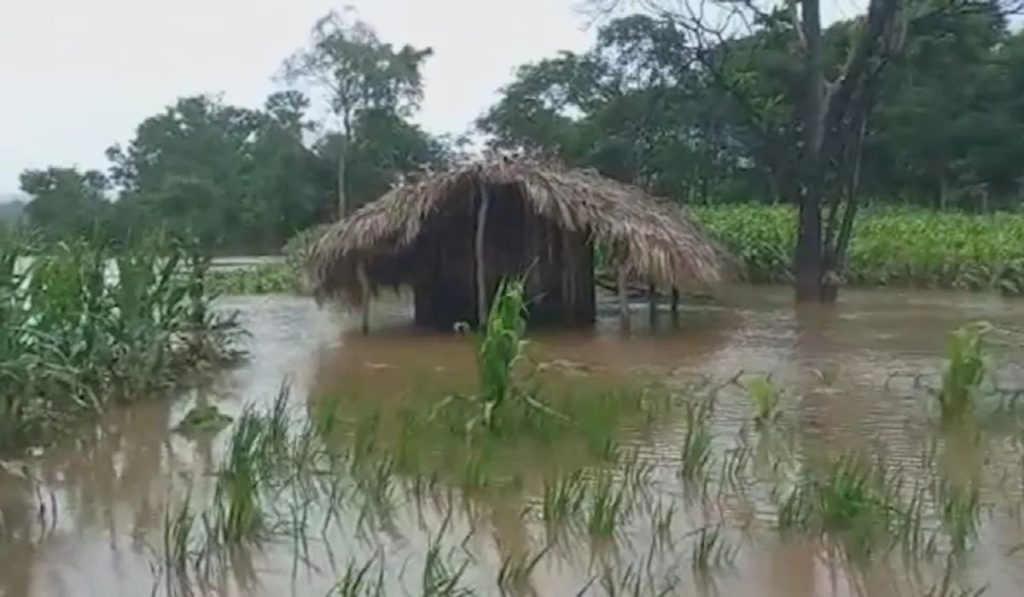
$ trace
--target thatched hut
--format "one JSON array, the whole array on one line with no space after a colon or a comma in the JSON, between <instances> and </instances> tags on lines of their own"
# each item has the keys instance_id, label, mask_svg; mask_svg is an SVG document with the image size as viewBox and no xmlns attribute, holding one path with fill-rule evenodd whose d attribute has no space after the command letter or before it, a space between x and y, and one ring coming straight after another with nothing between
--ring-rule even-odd
<instances>
[{"instance_id":1,"label":"thatched hut","mask_svg":"<svg viewBox=\"0 0 1024 597\"><path fill-rule=\"evenodd\" d=\"M364 327L370 298L382 287L412 286L415 299L415 317L417 324L448 329L457 322L478 323L503 276L525 275L532 323L587 325L595 319L595 250L601 251L602 261L615 269L624 307L627 283L675 293L680 289L712 289L726 277L728 258L698 224L681 211L637 189L591 172L523 159L498 158L427 177L415 183L400 186L333 225L311 249L307 273L317 299L339 297L354 305L364 305Z\"/></svg>"}]
</instances>

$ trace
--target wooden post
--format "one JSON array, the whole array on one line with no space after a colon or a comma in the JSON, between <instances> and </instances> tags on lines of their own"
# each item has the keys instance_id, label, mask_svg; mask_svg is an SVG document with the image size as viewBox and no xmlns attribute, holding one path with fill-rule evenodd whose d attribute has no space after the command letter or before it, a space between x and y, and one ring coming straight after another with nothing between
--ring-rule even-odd
<instances>
[{"instance_id":1,"label":"wooden post","mask_svg":"<svg viewBox=\"0 0 1024 597\"><path fill-rule=\"evenodd\" d=\"M657 322L658 310L657 291L656 286L652 283L648 285L647 293L648 295L650 326L653 330Z\"/></svg>"},{"instance_id":2,"label":"wooden post","mask_svg":"<svg viewBox=\"0 0 1024 597\"><path fill-rule=\"evenodd\" d=\"M370 307L370 303L371 299L370 294L369 280L366 271L365 262L360 261L357 267L357 274L361 288L362 302L362 317L361 328L363 335L367 335L369 331Z\"/></svg>"},{"instance_id":3,"label":"wooden post","mask_svg":"<svg viewBox=\"0 0 1024 597\"><path fill-rule=\"evenodd\" d=\"M478 213L475 240L475 248L478 319L478 327L483 328L486 324L488 313L488 304L484 250L486 233L486 221L489 208L489 196L485 183L480 183L479 190L481 204Z\"/></svg>"},{"instance_id":4,"label":"wooden post","mask_svg":"<svg viewBox=\"0 0 1024 597\"><path fill-rule=\"evenodd\" d=\"M678 311L679 307L679 301L680 297L678 288L673 287L671 293L671 307L672 321L674 326L678 325L679 315Z\"/></svg>"},{"instance_id":5,"label":"wooden post","mask_svg":"<svg viewBox=\"0 0 1024 597\"><path fill-rule=\"evenodd\" d=\"M620 313L620 318L621 326L624 331L629 331L630 327L629 301L628 296L627 277L627 273L624 266L620 266L618 273L618 293Z\"/></svg>"}]
</instances>

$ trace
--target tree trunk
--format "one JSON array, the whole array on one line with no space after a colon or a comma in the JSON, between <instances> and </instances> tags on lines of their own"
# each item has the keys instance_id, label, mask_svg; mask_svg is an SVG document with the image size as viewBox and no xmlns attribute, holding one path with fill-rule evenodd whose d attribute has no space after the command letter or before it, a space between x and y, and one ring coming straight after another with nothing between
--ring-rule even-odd
<instances>
[{"instance_id":1,"label":"tree trunk","mask_svg":"<svg viewBox=\"0 0 1024 597\"><path fill-rule=\"evenodd\" d=\"M803 33L805 41L805 88L801 116L804 132L804 144L802 160L802 186L800 193L798 239L794 258L796 282L796 297L798 301L821 301L823 276L821 202L823 187L822 159L825 112L825 84L821 43L820 0L801 0Z\"/></svg>"},{"instance_id":2,"label":"tree trunk","mask_svg":"<svg viewBox=\"0 0 1024 597\"><path fill-rule=\"evenodd\" d=\"M347 215L348 210L346 189L347 185L347 161L346 157L347 151L347 143L343 143L343 147L340 155L338 159L337 170L338 215L339 220Z\"/></svg>"},{"instance_id":3,"label":"tree trunk","mask_svg":"<svg viewBox=\"0 0 1024 597\"><path fill-rule=\"evenodd\" d=\"M939 210L943 212L947 211L948 205L948 185L946 177L944 173L941 173L938 178L938 196Z\"/></svg>"}]
</instances>

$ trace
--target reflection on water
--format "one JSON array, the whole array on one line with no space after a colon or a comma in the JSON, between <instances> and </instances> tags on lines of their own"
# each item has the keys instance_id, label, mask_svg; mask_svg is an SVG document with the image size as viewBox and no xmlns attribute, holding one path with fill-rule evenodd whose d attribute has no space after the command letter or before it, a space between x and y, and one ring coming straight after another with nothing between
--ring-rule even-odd
<instances>
[{"instance_id":1,"label":"reflection on water","mask_svg":"<svg viewBox=\"0 0 1024 597\"><path fill-rule=\"evenodd\" d=\"M425 384L437 391L468 391L476 384L472 343L466 338L411 329L409 304L398 300L375 308L372 335L349 333L347 317L329 309L319 310L307 298L272 297L226 298L224 307L239 309L250 334L251 361L192 390L175 402L149 402L113 411L75 439L27 461L5 461L0 469L0 596L148 594L156 583L153 563L160 546L165 503L210 476L225 438L189 441L169 431L195 400L209 400L234 415L248 402L270 402L285 377L290 380L293 400L340 389L384 402ZM690 305L675 328L663 314L657 331L644 329L648 313L638 310L632 336L620 335L613 304L606 305L599 326L589 332L544 332L531 335L530 358L575 380L613 384L625 379L652 378L681 388L702 378L725 381L742 371L770 375L788 390L782 409L798 431L796 451L809 455L827 448L884 446L885 455L914 472L936 426L909 374L938 371L947 332L969 320L983 319L1002 326L1021 326L1024 304L983 295L905 291L846 291L838 308L793 308L788 289L742 288L719 305ZM983 501L994 505L982 520L981 539L964 566L963 582L989 587L989 595L1015 594L1024 581L1024 550L1018 503L1022 500L1020 429L1009 423L1011 431L949 438L938 450L941 466L981 480ZM909 595L906 569L877 565L855 583L836 576L812 546L767 534L744 544L734 563L716 581L722 595ZM325 594L338 578L328 567L292 578L292 551L271 546L254 564L255 585L226 592L262 594ZM500 566L500 553L527 552L530 538L517 504L490 501L486 537L474 537L467 548L493 568ZM589 554L568 554L562 564L538 567L534 580L543 595L573 594L590 579ZM635 435L636 447L655 462L678 461L681 423L668 421L651 433ZM714 431L717 448L732 440L750 415L742 392L725 392L719 401ZM999 351L1004 384L1024 386L1020 347ZM391 550L424 551L427 540L413 520L403 537L377 538ZM728 515L765 526L757 499L728 505ZM704 591L688 579L677 589L684 594ZM520 466L543 468L545 459L535 454ZM357 549L354 537L337 537L340 547ZM689 544L679 547L678 560L689 559ZM604 594L601 582L593 582L591 593ZM496 553L492 538L503 546Z\"/></svg>"}]
</instances>

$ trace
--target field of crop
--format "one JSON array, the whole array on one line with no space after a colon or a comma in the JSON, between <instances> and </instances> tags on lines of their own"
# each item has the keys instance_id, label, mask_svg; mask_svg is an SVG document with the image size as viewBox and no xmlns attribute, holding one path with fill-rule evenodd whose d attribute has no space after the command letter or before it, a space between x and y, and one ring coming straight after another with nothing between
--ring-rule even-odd
<instances>
[{"instance_id":1,"label":"field of crop","mask_svg":"<svg viewBox=\"0 0 1024 597\"><path fill-rule=\"evenodd\" d=\"M858 218L843 277L844 285L864 287L897 286L1003 292L1007 295L1024 295L1024 214L1003 213L986 216L946 213L917 209L880 209L863 211ZM792 282L791 264L796 235L796 214L792 208L754 205L735 205L697 208L697 215L720 241L741 261L745 282L782 284ZM212 273L211 284L221 294L256 294L300 292L302 259L311 242L322 228L299 233L285 248L283 261Z\"/></svg>"},{"instance_id":2,"label":"field of crop","mask_svg":"<svg viewBox=\"0 0 1024 597\"><path fill-rule=\"evenodd\" d=\"M111 401L128 402L163 393L200 366L239 356L233 347L240 331L233 317L215 313L206 280L210 259L183 246L141 248L116 253L84 243L35 246L20 237L0 241L0 450L43 443L68 424L104 409Z\"/></svg>"},{"instance_id":3,"label":"field of crop","mask_svg":"<svg viewBox=\"0 0 1024 597\"><path fill-rule=\"evenodd\" d=\"M858 217L843 278L845 284L856 286L880 286L897 285L918 287L1000 291L1012 295L1024 294L1024 214L1001 213L987 216L979 216L908 209L865 210ZM792 208L741 205L697 209L700 219L743 263L747 280L754 283L784 283L791 280L791 263L796 234L796 218Z\"/></svg>"}]
</instances>

